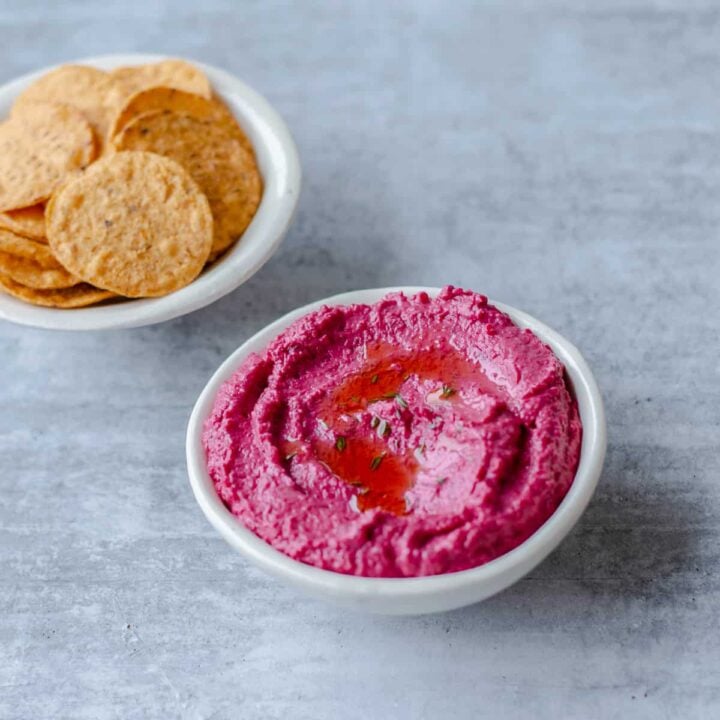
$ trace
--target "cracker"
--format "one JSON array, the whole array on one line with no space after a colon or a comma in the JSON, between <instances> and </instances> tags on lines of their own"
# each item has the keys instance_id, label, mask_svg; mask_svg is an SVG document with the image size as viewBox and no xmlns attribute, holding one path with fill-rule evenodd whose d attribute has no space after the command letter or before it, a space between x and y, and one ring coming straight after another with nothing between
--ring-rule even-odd
<instances>
[{"instance_id":1,"label":"cracker","mask_svg":"<svg viewBox=\"0 0 720 720\"><path fill-rule=\"evenodd\" d=\"M53 70L37 80L18 96L12 110L13 115L24 113L28 104L36 102L49 102L67 104L79 110L90 123L95 132L98 145L98 154L102 154L110 122L122 100L123 90L117 81L107 73L94 67L74 65L66 65Z\"/></svg>"},{"instance_id":2,"label":"cracker","mask_svg":"<svg viewBox=\"0 0 720 720\"><path fill-rule=\"evenodd\" d=\"M30 288L18 283L0 271L0 286L6 293L26 302L41 306L61 308L75 308L88 306L114 297L113 293L99 289L84 283L76 284L75 286L63 289L46 289L46 290Z\"/></svg>"},{"instance_id":3,"label":"cracker","mask_svg":"<svg viewBox=\"0 0 720 720\"><path fill-rule=\"evenodd\" d=\"M209 80L200 69L185 61L177 59L169 59L155 63L135 66L120 67L110 72L111 77L122 87L125 97L149 88L159 86L174 88L205 97L211 98L211 90Z\"/></svg>"},{"instance_id":4,"label":"cracker","mask_svg":"<svg viewBox=\"0 0 720 720\"><path fill-rule=\"evenodd\" d=\"M214 219L214 233L211 256L217 256L235 242L248 226L258 207L262 192L262 183L254 157L225 125L215 125L212 120L166 112L158 112L135 118L114 141L118 150L150 151L171 158L184 166L208 198Z\"/></svg>"},{"instance_id":5,"label":"cracker","mask_svg":"<svg viewBox=\"0 0 720 720\"><path fill-rule=\"evenodd\" d=\"M4 213L0 213L0 229L7 229L19 235L36 240L40 242L46 242L45 233L44 205L34 205L29 207L10 211Z\"/></svg>"},{"instance_id":6,"label":"cracker","mask_svg":"<svg viewBox=\"0 0 720 720\"><path fill-rule=\"evenodd\" d=\"M23 112L0 125L0 211L14 210L37 204L46 200L57 186L67 175L83 168L91 162L95 152L92 129L88 123L78 111L68 106L45 103L27 103Z\"/></svg>"},{"instance_id":7,"label":"cracker","mask_svg":"<svg viewBox=\"0 0 720 720\"><path fill-rule=\"evenodd\" d=\"M53 196L46 209L47 234L50 247L61 263L71 272L86 282L128 297L161 296L176 290L192 281L200 272L208 257L212 241L212 217L207 199L186 171L171 159L145 152L124 152L109 156L92 165L84 174L63 185Z\"/></svg>"},{"instance_id":8,"label":"cracker","mask_svg":"<svg viewBox=\"0 0 720 720\"><path fill-rule=\"evenodd\" d=\"M129 97L116 116L111 126L110 133L111 138L115 136L134 119L142 115L165 110L175 113L189 115L202 119L210 119L219 124L225 123L236 126L236 121L227 108L221 103L215 100L209 100L201 96L171 87L153 87L148 89L142 90Z\"/></svg>"},{"instance_id":9,"label":"cracker","mask_svg":"<svg viewBox=\"0 0 720 720\"><path fill-rule=\"evenodd\" d=\"M23 257L0 251L0 271L16 282L28 287L38 289L52 289L67 288L77 285L80 281L65 270L60 264L56 262L56 267L52 268L45 267L39 263Z\"/></svg>"},{"instance_id":10,"label":"cracker","mask_svg":"<svg viewBox=\"0 0 720 720\"><path fill-rule=\"evenodd\" d=\"M33 261L44 268L53 269L60 267L59 263L48 246L38 241L29 239L19 235L9 230L0 229L0 251Z\"/></svg>"},{"instance_id":11,"label":"cracker","mask_svg":"<svg viewBox=\"0 0 720 720\"><path fill-rule=\"evenodd\" d=\"M217 106L222 109L223 114L227 117L231 118L231 122L229 124L233 129L235 134L245 148L254 155L254 149L244 130L240 126L233 112L228 108L227 104L222 97L215 93L213 94L212 102Z\"/></svg>"}]
</instances>

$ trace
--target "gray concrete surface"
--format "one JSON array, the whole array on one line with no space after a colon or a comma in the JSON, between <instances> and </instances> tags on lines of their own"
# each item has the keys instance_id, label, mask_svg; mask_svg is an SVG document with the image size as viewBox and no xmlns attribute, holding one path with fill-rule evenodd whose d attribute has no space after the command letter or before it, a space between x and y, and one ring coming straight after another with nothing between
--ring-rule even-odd
<instances>
[{"instance_id":1,"label":"gray concrete surface","mask_svg":"<svg viewBox=\"0 0 720 720\"><path fill-rule=\"evenodd\" d=\"M129 0L103 3L0 0L0 81L56 61L107 52L144 51L185 55L225 67L267 94L292 127L303 159L306 182L297 219L280 253L248 284L208 309L158 327L112 333L60 334L0 324L0 717L9 720L73 718L304 718L714 718L720 714L720 100L720 5L708 2L616 0L609 2L254 2ZM518 585L483 604L440 616L396 619L357 616L305 598L248 566L212 532L190 495L183 462L183 432L192 403L215 366L252 332L297 305L350 288L444 282L473 288L536 314L577 343L596 372L607 402L610 445L599 492L577 529L547 561Z\"/></svg>"}]
</instances>

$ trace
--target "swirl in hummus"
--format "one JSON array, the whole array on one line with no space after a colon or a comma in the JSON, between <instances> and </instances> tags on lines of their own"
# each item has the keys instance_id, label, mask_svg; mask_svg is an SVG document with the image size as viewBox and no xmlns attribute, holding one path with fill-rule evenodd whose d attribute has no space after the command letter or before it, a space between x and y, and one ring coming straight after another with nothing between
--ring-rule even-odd
<instances>
[{"instance_id":1,"label":"swirl in hummus","mask_svg":"<svg viewBox=\"0 0 720 720\"><path fill-rule=\"evenodd\" d=\"M298 561L341 573L378 577L423 576L468 569L490 561L519 545L542 525L556 509L572 483L579 458L582 430L577 407L559 360L533 333L519 328L481 295L447 286L438 296L390 294L376 304L323 308L296 321L260 354L251 355L220 391L202 434L210 475L223 502L243 524L274 547Z\"/></svg>"}]
</instances>

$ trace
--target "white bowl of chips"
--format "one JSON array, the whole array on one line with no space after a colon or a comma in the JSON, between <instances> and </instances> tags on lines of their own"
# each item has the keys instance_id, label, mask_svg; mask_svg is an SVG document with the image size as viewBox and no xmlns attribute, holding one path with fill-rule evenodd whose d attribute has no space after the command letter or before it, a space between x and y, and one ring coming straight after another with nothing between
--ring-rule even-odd
<instances>
[{"instance_id":1,"label":"white bowl of chips","mask_svg":"<svg viewBox=\"0 0 720 720\"><path fill-rule=\"evenodd\" d=\"M48 110L36 111L47 102L71 105L68 113L79 111L95 133L95 161L85 170L86 140L74 127L75 148L67 147L67 133L48 139L46 148L61 146L62 182L56 181L57 159L45 149L49 167L35 173L28 189L23 172L18 181L12 173L21 163L9 162L4 184L0 169L0 318L26 325L62 330L93 330L144 326L178 317L214 302L249 279L277 250L291 222L299 196L302 175L296 147L283 120L262 96L224 70L191 61L176 61L152 55L112 55L69 63L106 71L124 85L114 107L115 117L101 117L82 93L98 93L91 71L85 88L71 87L73 97L65 101L59 79L45 88L37 81L56 69L48 67L0 86L0 118L7 119L18 98L41 102L33 110L39 118L31 133L37 137L49 123ZM94 208L93 202L107 202L109 195L102 192L103 166L114 163L114 156L133 153L139 161L148 153L166 154L168 161L147 163L156 172L176 169L193 180L203 199L191 198L199 206L183 216L186 203L142 191L141 202L160 197L161 219L177 218L176 226L165 233L161 222L148 239L146 230L139 232L145 245L128 241L123 219ZM247 210L237 194L214 197L215 188L207 189L203 181L221 182L224 146L201 168L200 177L181 159L162 152L170 137L186 138L192 123L222 124L227 116L239 125L240 144L247 148L261 179L254 204ZM136 253L142 268L158 267L159 283L126 283L123 251ZM194 104L196 91L201 109L213 102L219 114L200 120L183 107L163 109L160 87L169 88L173 106ZM63 223L56 218L64 208L81 207L88 217ZM131 107L123 130L112 126L131 94L138 108ZM0 148L6 156L18 146L14 134L6 132L4 147L0 134ZM82 229L93 228L92 248L76 241ZM65 192L69 186L93 172L92 180L73 192ZM125 192L125 181L116 174L114 191ZM81 84L87 79L71 70L64 75ZM49 245L41 228L53 226ZM51 194L47 193L48 176L56 183ZM40 205L29 205L36 189ZM213 147L207 134L201 148ZM219 227L226 239L218 245ZM174 261L184 266L175 274ZM206 86L196 87L198 77Z\"/></svg>"}]
</instances>

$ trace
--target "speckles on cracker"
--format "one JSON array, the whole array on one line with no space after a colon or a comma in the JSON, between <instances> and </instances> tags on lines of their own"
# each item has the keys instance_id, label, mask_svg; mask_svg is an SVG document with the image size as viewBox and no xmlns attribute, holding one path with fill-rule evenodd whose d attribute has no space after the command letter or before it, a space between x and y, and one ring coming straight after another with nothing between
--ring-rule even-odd
<instances>
[{"instance_id":1,"label":"speckles on cracker","mask_svg":"<svg viewBox=\"0 0 720 720\"><path fill-rule=\"evenodd\" d=\"M100 160L79 177L65 184L53 197L46 209L47 234L51 249L66 268L86 282L128 297L160 296L181 288L197 277L208 258L212 241L212 217L207 199L187 172L173 160L146 152L123 152Z\"/></svg>"},{"instance_id":2,"label":"speckles on cracker","mask_svg":"<svg viewBox=\"0 0 720 720\"><path fill-rule=\"evenodd\" d=\"M92 129L81 114L69 106L45 103L28 103L22 114L13 117L0 125L0 211L14 210L37 204L46 200L57 186L67 175L83 168L91 162L95 152Z\"/></svg>"},{"instance_id":3,"label":"speckles on cracker","mask_svg":"<svg viewBox=\"0 0 720 720\"><path fill-rule=\"evenodd\" d=\"M235 242L248 226L258 207L262 192L262 183L254 156L238 139L232 130L223 124L217 125L210 119L165 112L156 112L139 117L129 124L115 140L117 150L148 151L172 158L186 168L208 198L213 215L215 228L211 256L216 257Z\"/></svg>"}]
</instances>

